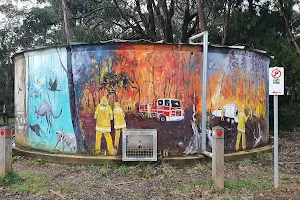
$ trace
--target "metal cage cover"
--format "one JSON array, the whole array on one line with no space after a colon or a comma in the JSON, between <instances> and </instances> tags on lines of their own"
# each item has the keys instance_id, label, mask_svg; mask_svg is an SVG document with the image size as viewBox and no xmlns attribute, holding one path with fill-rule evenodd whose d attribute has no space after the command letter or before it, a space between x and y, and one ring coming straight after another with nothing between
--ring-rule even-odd
<instances>
[{"instance_id":1,"label":"metal cage cover","mask_svg":"<svg viewBox=\"0 0 300 200\"><path fill-rule=\"evenodd\" d=\"M122 160L125 161L157 161L157 130L155 129L128 129L123 132L122 139Z\"/></svg>"}]
</instances>

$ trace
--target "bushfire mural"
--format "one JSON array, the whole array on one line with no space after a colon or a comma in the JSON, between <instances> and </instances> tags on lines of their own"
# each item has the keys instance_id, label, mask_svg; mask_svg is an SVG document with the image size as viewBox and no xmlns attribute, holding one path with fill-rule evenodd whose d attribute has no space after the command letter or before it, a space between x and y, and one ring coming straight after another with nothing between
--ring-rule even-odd
<instances>
[{"instance_id":1,"label":"bushfire mural","mask_svg":"<svg viewBox=\"0 0 300 200\"><path fill-rule=\"evenodd\" d=\"M114 155L119 152L120 134L126 129L158 129L158 148L174 154L180 149L182 154L187 146L193 133L191 121L196 121L200 108L201 85L200 76L202 67L201 60L201 47L170 45L115 44L102 46L82 46L72 49L72 65L79 119L88 148L98 153Z\"/></svg>"},{"instance_id":2,"label":"bushfire mural","mask_svg":"<svg viewBox=\"0 0 300 200\"><path fill-rule=\"evenodd\" d=\"M208 74L207 97L209 114L208 121L210 127L217 125L222 126L225 130L225 148L237 150L255 147L268 141L267 131L268 127L267 104L268 106L267 89L267 78L269 62L269 58L259 53L243 50L223 48L215 48L210 50L208 57Z\"/></svg>"},{"instance_id":3,"label":"bushfire mural","mask_svg":"<svg viewBox=\"0 0 300 200\"><path fill-rule=\"evenodd\" d=\"M28 130L29 142L32 147L41 149L56 150L67 152L70 151L76 152L76 141L73 128L70 111L70 100L68 87L67 68L67 51L63 48L52 48L54 49L25 53L26 61L26 78L27 88L26 95L28 119Z\"/></svg>"},{"instance_id":4,"label":"bushfire mural","mask_svg":"<svg viewBox=\"0 0 300 200\"><path fill-rule=\"evenodd\" d=\"M26 69L26 103L24 111L27 121L28 146L51 151L75 152L79 153L86 152L94 155L121 155L122 133L127 129L156 129L158 134L158 150L162 152L164 156L187 155L198 153L201 147L201 133L202 59L202 47L197 45L157 44L122 43L108 43L96 45L74 45L67 48L50 48L25 53ZM208 117L206 134L208 147L211 147L211 130L213 126L219 125L225 128L225 151L238 151L259 146L268 143L268 125L267 72L269 64L269 58L263 54L252 51L228 48L216 48L210 47L208 57L207 112ZM20 77L15 83L22 84Z\"/></svg>"}]
</instances>

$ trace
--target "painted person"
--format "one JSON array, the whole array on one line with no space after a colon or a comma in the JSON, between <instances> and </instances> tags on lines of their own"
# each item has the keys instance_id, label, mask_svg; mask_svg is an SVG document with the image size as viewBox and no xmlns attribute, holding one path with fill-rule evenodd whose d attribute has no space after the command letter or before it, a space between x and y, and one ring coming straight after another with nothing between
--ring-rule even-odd
<instances>
[{"instance_id":1,"label":"painted person","mask_svg":"<svg viewBox=\"0 0 300 200\"><path fill-rule=\"evenodd\" d=\"M147 106L147 116L148 118L152 118L151 107L150 103L148 103Z\"/></svg>"},{"instance_id":2,"label":"painted person","mask_svg":"<svg viewBox=\"0 0 300 200\"><path fill-rule=\"evenodd\" d=\"M119 103L117 102L116 101L115 106L113 112L114 116L114 120L115 136L114 146L116 150L118 150L120 137L121 132L125 131L126 127L125 115L122 108L121 108Z\"/></svg>"},{"instance_id":3,"label":"painted person","mask_svg":"<svg viewBox=\"0 0 300 200\"><path fill-rule=\"evenodd\" d=\"M113 147L113 144L111 134L111 120L113 120L113 115L111 107L109 106L107 98L104 95L101 99L100 104L98 104L95 113L94 117L96 120L96 135L95 148L96 154L99 154L101 149L101 141L102 135L103 133L106 140L107 146L108 151L110 155L115 155L115 151Z\"/></svg>"},{"instance_id":4,"label":"painted person","mask_svg":"<svg viewBox=\"0 0 300 200\"><path fill-rule=\"evenodd\" d=\"M221 121L224 121L225 111L225 106L221 106Z\"/></svg>"},{"instance_id":5,"label":"painted person","mask_svg":"<svg viewBox=\"0 0 300 200\"><path fill-rule=\"evenodd\" d=\"M236 151L239 151L240 141L242 136L242 149L245 150L246 148L246 141L245 128L245 124L248 118L245 113L244 109L244 105L242 105L240 110L238 114L238 124L237 128L238 132L236 143Z\"/></svg>"},{"instance_id":6,"label":"painted person","mask_svg":"<svg viewBox=\"0 0 300 200\"><path fill-rule=\"evenodd\" d=\"M253 110L251 108L249 111L249 119L252 120L253 120Z\"/></svg>"}]
</instances>

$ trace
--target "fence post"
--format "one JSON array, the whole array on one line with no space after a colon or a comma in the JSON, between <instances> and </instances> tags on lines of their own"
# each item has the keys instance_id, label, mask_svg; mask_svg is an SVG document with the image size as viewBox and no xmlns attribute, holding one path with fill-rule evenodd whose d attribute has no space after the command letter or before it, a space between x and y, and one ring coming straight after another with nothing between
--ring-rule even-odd
<instances>
[{"instance_id":1,"label":"fence post","mask_svg":"<svg viewBox=\"0 0 300 200\"><path fill-rule=\"evenodd\" d=\"M215 186L217 190L223 190L224 188L224 128L223 128L219 126L216 126L212 128L212 176L214 183Z\"/></svg>"},{"instance_id":2,"label":"fence post","mask_svg":"<svg viewBox=\"0 0 300 200\"><path fill-rule=\"evenodd\" d=\"M12 132L9 128L5 126L0 128L0 176L6 175L8 173L12 171Z\"/></svg>"}]
</instances>

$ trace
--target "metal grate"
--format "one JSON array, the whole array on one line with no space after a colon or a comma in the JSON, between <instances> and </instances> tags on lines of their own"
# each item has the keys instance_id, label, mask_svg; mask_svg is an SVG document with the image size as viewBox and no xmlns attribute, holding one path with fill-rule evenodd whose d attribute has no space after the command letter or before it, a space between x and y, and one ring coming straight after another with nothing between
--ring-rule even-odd
<instances>
[{"instance_id":1,"label":"metal grate","mask_svg":"<svg viewBox=\"0 0 300 200\"><path fill-rule=\"evenodd\" d=\"M123 132L122 141L122 160L125 161L157 161L157 130L155 129L128 129Z\"/></svg>"}]
</instances>

